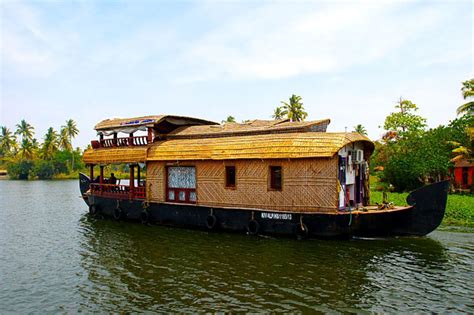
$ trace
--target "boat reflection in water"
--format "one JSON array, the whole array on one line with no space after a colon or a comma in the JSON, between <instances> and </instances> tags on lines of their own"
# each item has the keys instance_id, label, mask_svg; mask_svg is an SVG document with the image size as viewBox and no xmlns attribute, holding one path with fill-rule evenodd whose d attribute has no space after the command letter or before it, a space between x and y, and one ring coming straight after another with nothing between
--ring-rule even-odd
<instances>
[{"instance_id":1,"label":"boat reflection in water","mask_svg":"<svg viewBox=\"0 0 474 315\"><path fill-rule=\"evenodd\" d=\"M463 311L455 294L447 294L453 284L463 280L446 273L452 266L448 252L439 242L429 238L410 238L367 240L337 241L278 239L231 234L220 234L156 226L146 227L141 225L104 220L96 220L84 214L80 224L82 232L82 264L90 281L79 290L88 303L88 310L137 312L150 311L210 312L221 311L328 311L333 310L345 312L367 310L378 312L396 312L412 311L424 312ZM439 299L440 294L449 298Z\"/></svg>"}]
</instances>

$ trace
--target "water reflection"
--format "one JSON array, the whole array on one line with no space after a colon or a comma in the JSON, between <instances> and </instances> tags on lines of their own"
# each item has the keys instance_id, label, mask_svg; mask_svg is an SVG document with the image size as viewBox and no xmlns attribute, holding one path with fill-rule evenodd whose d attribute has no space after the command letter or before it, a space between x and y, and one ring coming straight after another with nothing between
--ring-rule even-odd
<instances>
[{"instance_id":1,"label":"water reflection","mask_svg":"<svg viewBox=\"0 0 474 315\"><path fill-rule=\"evenodd\" d=\"M142 225L101 220L97 221L84 216L79 225L82 236L82 265L91 283L80 288L80 293L88 302L88 310L99 309L103 311L178 311L183 312L210 311L323 311L346 311L369 310L382 312L391 311L437 311L450 309L441 301L437 301L439 295L449 288L453 280L449 274L452 263L446 249L437 241L430 238L410 238L382 240L326 241L316 240L298 241L287 239L277 239L229 234L219 234L155 226L146 228ZM430 297L425 297L427 291L431 293ZM427 299L425 304L418 303Z\"/></svg>"}]
</instances>

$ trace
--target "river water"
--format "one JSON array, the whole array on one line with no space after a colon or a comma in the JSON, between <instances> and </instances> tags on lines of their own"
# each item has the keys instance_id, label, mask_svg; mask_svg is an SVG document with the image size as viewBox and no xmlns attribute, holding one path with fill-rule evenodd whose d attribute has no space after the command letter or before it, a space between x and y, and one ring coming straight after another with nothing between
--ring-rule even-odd
<instances>
[{"instance_id":1,"label":"river water","mask_svg":"<svg viewBox=\"0 0 474 315\"><path fill-rule=\"evenodd\" d=\"M86 204L79 198L78 183L74 181L0 181L0 313L146 312L214 312L219 311L252 312L272 311L283 312L334 312L445 313L474 312L474 234L437 231L424 238L400 238L368 240L335 241L279 239L264 237L206 232L93 219L88 217Z\"/></svg>"}]
</instances>

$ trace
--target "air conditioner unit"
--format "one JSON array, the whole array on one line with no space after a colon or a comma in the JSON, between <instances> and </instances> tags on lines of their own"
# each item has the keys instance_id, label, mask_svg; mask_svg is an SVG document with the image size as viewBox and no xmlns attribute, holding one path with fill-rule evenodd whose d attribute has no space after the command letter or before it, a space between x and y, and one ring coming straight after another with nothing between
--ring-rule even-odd
<instances>
[{"instance_id":1,"label":"air conditioner unit","mask_svg":"<svg viewBox=\"0 0 474 315\"><path fill-rule=\"evenodd\" d=\"M364 160L364 151L362 150L355 150L353 155L353 159L354 163L359 164L363 162Z\"/></svg>"}]
</instances>

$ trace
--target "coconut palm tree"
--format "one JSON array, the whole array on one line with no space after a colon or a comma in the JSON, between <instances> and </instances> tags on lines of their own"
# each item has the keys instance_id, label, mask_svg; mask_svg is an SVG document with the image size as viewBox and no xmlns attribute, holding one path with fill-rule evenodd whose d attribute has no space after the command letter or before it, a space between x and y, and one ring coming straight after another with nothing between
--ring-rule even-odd
<instances>
[{"instance_id":1,"label":"coconut palm tree","mask_svg":"<svg viewBox=\"0 0 474 315\"><path fill-rule=\"evenodd\" d=\"M367 136L367 132L364 126L360 124L359 124L355 126L354 127L354 132L359 133L359 134Z\"/></svg>"},{"instance_id":2,"label":"coconut palm tree","mask_svg":"<svg viewBox=\"0 0 474 315\"><path fill-rule=\"evenodd\" d=\"M66 126L62 126L60 130L58 142L59 147L63 150L70 152L72 149L72 145L71 145L69 136L65 127Z\"/></svg>"},{"instance_id":3,"label":"coconut palm tree","mask_svg":"<svg viewBox=\"0 0 474 315\"><path fill-rule=\"evenodd\" d=\"M287 116L290 120L291 121L302 121L306 118L308 114L307 113L304 109L303 104L301 101L302 99L301 97L294 94L289 98L289 103L282 101L281 102L283 105L283 115L287 115Z\"/></svg>"},{"instance_id":4,"label":"coconut palm tree","mask_svg":"<svg viewBox=\"0 0 474 315\"><path fill-rule=\"evenodd\" d=\"M461 89L462 94L464 99L466 99L474 97L474 79L471 79L466 81L462 82L463 86ZM474 113L474 101L473 101L466 103L458 107L457 112L458 115L462 114L466 114L473 115Z\"/></svg>"},{"instance_id":5,"label":"coconut palm tree","mask_svg":"<svg viewBox=\"0 0 474 315\"><path fill-rule=\"evenodd\" d=\"M16 138L8 128L4 126L1 127L0 144L0 150L3 154L7 154L11 152L12 150L16 148Z\"/></svg>"},{"instance_id":6,"label":"coconut palm tree","mask_svg":"<svg viewBox=\"0 0 474 315\"><path fill-rule=\"evenodd\" d=\"M43 158L47 160L51 160L54 156L54 155L58 150L58 136L56 132L51 126L47 131L43 144L41 148L41 154Z\"/></svg>"},{"instance_id":7,"label":"coconut palm tree","mask_svg":"<svg viewBox=\"0 0 474 315\"><path fill-rule=\"evenodd\" d=\"M32 141L34 133L34 127L28 123L23 119L20 123L16 125L17 129L15 133L16 134L21 136L23 141L25 139Z\"/></svg>"},{"instance_id":8,"label":"coconut palm tree","mask_svg":"<svg viewBox=\"0 0 474 315\"><path fill-rule=\"evenodd\" d=\"M72 150L72 139L76 137L78 135L79 131L79 130L77 127L76 122L72 119L70 119L66 121L66 125L62 127L64 127L66 129L65 133L69 136L69 142L71 146L70 151L72 155L72 165L71 169L74 170L74 153Z\"/></svg>"},{"instance_id":9,"label":"coconut palm tree","mask_svg":"<svg viewBox=\"0 0 474 315\"><path fill-rule=\"evenodd\" d=\"M230 123L234 123L236 122L235 117L234 117L230 115L226 118L227 119L222 121L223 124Z\"/></svg>"},{"instance_id":10,"label":"coconut palm tree","mask_svg":"<svg viewBox=\"0 0 474 315\"><path fill-rule=\"evenodd\" d=\"M284 109L284 108L280 106L275 108L272 118L276 120L280 120L284 119L285 114Z\"/></svg>"},{"instance_id":11,"label":"coconut palm tree","mask_svg":"<svg viewBox=\"0 0 474 315\"><path fill-rule=\"evenodd\" d=\"M35 150L33 142L26 138L24 140L23 138L18 153L21 159L31 159L33 158L35 154Z\"/></svg>"}]
</instances>

